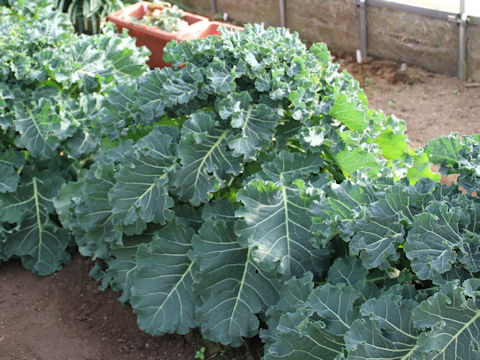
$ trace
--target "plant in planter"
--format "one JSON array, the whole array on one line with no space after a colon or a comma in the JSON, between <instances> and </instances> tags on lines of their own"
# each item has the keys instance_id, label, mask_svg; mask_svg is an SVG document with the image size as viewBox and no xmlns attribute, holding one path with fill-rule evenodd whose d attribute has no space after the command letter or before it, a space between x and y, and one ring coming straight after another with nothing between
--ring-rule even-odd
<instances>
[{"instance_id":1,"label":"plant in planter","mask_svg":"<svg viewBox=\"0 0 480 360\"><path fill-rule=\"evenodd\" d=\"M163 2L157 3L139 2L111 14L106 18L110 21L116 24L119 29L128 29L131 36L136 38L136 42L137 46L145 46L151 51L151 55L148 64L151 68L158 67L164 67L168 65L163 59L163 50L167 43L172 40L178 41L198 38L204 29L208 24L208 19L200 16L183 11L174 5Z\"/></svg>"},{"instance_id":2,"label":"plant in planter","mask_svg":"<svg viewBox=\"0 0 480 360\"><path fill-rule=\"evenodd\" d=\"M156 2L150 6L141 19L137 19L136 17L131 17L132 22L154 28L157 28L167 32L171 32L184 31L189 25L187 21L183 20L185 13L175 5L165 2ZM161 8L155 7L160 4Z\"/></svg>"}]
</instances>

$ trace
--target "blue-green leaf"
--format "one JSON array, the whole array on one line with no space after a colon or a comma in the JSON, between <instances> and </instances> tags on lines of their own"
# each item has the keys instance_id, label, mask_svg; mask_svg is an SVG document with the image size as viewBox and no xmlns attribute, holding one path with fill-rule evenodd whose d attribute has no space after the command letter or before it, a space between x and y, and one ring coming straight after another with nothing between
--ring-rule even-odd
<instances>
[{"instance_id":1,"label":"blue-green leaf","mask_svg":"<svg viewBox=\"0 0 480 360\"><path fill-rule=\"evenodd\" d=\"M204 223L197 236L193 240L193 250L190 255L199 267L198 283L195 287L197 293L205 300L202 306L197 309L197 318L204 334L208 339L235 346L242 344L244 337L251 337L258 333L259 321L256 315L276 303L279 299L278 290L280 284L271 273L265 272L256 265L251 256L251 250L239 244L231 226L221 220L214 221L210 220Z\"/></svg>"},{"instance_id":2,"label":"blue-green leaf","mask_svg":"<svg viewBox=\"0 0 480 360\"><path fill-rule=\"evenodd\" d=\"M132 281L133 285L131 292L131 302L133 310L137 314L139 327L151 334L157 335L176 332L181 334L185 334L196 325L195 318L195 309L200 303L199 297L192 292L193 276L193 264L186 254L191 248L191 241L194 231L171 222L167 227L155 233L152 241L148 244L139 245L136 258L137 267Z\"/></svg>"}]
</instances>

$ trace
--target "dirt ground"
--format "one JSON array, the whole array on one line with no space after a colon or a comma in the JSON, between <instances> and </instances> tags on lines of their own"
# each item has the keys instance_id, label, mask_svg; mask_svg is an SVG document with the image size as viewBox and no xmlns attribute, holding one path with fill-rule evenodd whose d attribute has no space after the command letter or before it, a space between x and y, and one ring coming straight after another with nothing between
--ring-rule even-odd
<instances>
[{"instance_id":1,"label":"dirt ground","mask_svg":"<svg viewBox=\"0 0 480 360\"><path fill-rule=\"evenodd\" d=\"M407 134L411 144L416 147L425 145L429 138L433 138L443 135L448 135L452 132L457 132L463 135L480 132L480 84L464 82L456 78L450 76L428 72L417 67L412 67L400 64L386 60L367 59L363 64L357 64L351 56L343 56L335 59L359 81L369 100L369 107L378 110L382 110L387 114L393 114L407 123Z\"/></svg>"},{"instance_id":2,"label":"dirt ground","mask_svg":"<svg viewBox=\"0 0 480 360\"><path fill-rule=\"evenodd\" d=\"M110 290L100 291L96 283L89 279L88 274L92 264L88 259L76 254L72 262L61 271L49 277L39 277L23 269L19 262L11 261L0 266L0 360L173 360L194 359L195 353L205 346L205 359L216 360L225 359L248 360L259 359L261 355L261 343L259 339L253 339L237 350L204 341L197 329L186 336L174 335L166 335L159 337L149 336L137 328L135 316L129 306L122 306L117 300L119 294Z\"/></svg>"},{"instance_id":3,"label":"dirt ground","mask_svg":"<svg viewBox=\"0 0 480 360\"><path fill-rule=\"evenodd\" d=\"M163 360L194 359L196 352L205 346L205 359L253 360L261 357L261 346L258 339L254 339L236 351L216 344L205 342L197 330L186 336L170 335L155 337L144 334L137 328L135 316L128 306L123 306L116 300L119 295L111 291L99 291L96 284L88 278L88 272L92 264L77 254L70 264L53 276L40 278L23 269L17 261L11 261L0 266L0 360ZM355 63L351 57L337 58L361 83L367 94L371 108L381 109L388 114L394 114L407 121L407 133L413 146L423 146L429 138L446 135L453 131L465 134L480 132L480 87L473 87L455 78L431 73L412 67L402 69L401 65L386 61L370 60L361 65Z\"/></svg>"}]
</instances>

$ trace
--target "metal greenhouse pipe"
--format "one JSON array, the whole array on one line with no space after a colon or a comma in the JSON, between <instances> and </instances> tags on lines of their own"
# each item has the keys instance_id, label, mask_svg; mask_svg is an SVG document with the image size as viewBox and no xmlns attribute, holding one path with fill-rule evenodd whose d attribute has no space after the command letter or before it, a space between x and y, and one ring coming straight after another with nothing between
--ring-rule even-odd
<instances>
[{"instance_id":1,"label":"metal greenhouse pipe","mask_svg":"<svg viewBox=\"0 0 480 360\"><path fill-rule=\"evenodd\" d=\"M465 11L465 0L460 0L459 29L459 43L458 66L458 77L462 80L467 80L466 67L466 32L468 17Z\"/></svg>"},{"instance_id":2,"label":"metal greenhouse pipe","mask_svg":"<svg viewBox=\"0 0 480 360\"><path fill-rule=\"evenodd\" d=\"M286 27L286 4L285 0L279 0L280 18L280 24L282 27Z\"/></svg>"},{"instance_id":3,"label":"metal greenhouse pipe","mask_svg":"<svg viewBox=\"0 0 480 360\"><path fill-rule=\"evenodd\" d=\"M216 0L210 0L211 8L211 12L213 13L217 13L217 5Z\"/></svg>"},{"instance_id":4,"label":"metal greenhouse pipe","mask_svg":"<svg viewBox=\"0 0 480 360\"><path fill-rule=\"evenodd\" d=\"M359 1L360 11L360 20L361 34L360 32L361 40L361 54L363 58L366 58L368 54L367 22L367 17L366 13L367 9L367 1L365 0L361 0Z\"/></svg>"},{"instance_id":5,"label":"metal greenhouse pipe","mask_svg":"<svg viewBox=\"0 0 480 360\"><path fill-rule=\"evenodd\" d=\"M439 10L427 8L423 8L411 5L404 4L385 0L368 0L368 6L373 6L408 12L430 17L447 20L457 16L459 14L446 11Z\"/></svg>"}]
</instances>

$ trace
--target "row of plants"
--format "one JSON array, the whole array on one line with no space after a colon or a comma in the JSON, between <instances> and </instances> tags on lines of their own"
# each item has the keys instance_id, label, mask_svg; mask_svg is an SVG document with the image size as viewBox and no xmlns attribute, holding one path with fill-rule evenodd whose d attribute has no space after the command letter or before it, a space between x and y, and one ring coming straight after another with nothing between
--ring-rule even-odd
<instances>
[{"instance_id":1,"label":"row of plants","mask_svg":"<svg viewBox=\"0 0 480 360\"><path fill-rule=\"evenodd\" d=\"M27 267L40 274L53 273L68 257L68 248L75 244L81 253L97 262L90 275L121 293L120 301L130 304L137 315L139 327L150 334L185 333L198 326L206 339L236 346L258 333L265 344L265 359L479 359L480 311L476 302L480 255L477 223L479 176L479 136L433 139L425 149L410 149L401 120L369 109L364 94L349 73L339 73L324 44L315 44L307 50L295 33L257 25L247 26L244 32L223 30L220 37L168 44L164 55L171 68L146 70L144 51L135 49L127 38L111 33L85 39L72 34L70 27L56 19L65 43L44 41L25 33L21 47L9 31L7 56L0 83L2 94L0 125L2 130L0 173L0 258L19 257ZM458 173L461 189L440 184L438 175L430 172L430 161L441 165L442 174ZM69 65L65 58L84 41L93 55L81 65ZM35 10L36 17L18 28L25 32L52 21L41 16L64 19ZM30 110L15 106L18 86L33 102ZM34 65L19 75L19 53ZM12 23L28 16L3 8ZM36 54L55 54L55 59L35 58Z\"/></svg>"},{"instance_id":2,"label":"row of plants","mask_svg":"<svg viewBox=\"0 0 480 360\"><path fill-rule=\"evenodd\" d=\"M144 49L135 47L134 40L126 36L117 35L111 27L105 34L90 37L76 35L71 24L66 16L55 11L52 3L45 1L19 3L12 0L11 7L1 7L0 44L0 166L1 173L0 188L0 259L5 261L12 257L19 257L25 267L41 275L51 274L70 258L68 248L74 244L70 231L61 227L52 201L62 184L77 179L85 169L89 168L94 154L102 142L108 140L99 122L117 122L117 119L107 119L107 115L99 117L106 95L114 85L128 82L148 69L145 64L148 54Z\"/></svg>"}]
</instances>

